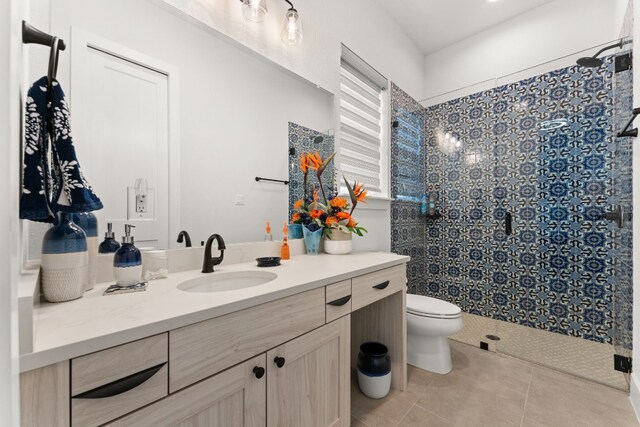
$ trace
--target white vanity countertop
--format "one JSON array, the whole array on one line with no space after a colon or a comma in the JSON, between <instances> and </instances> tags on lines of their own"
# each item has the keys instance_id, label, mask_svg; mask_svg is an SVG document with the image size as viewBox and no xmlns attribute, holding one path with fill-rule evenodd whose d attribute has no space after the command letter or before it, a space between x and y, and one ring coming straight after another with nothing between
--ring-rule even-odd
<instances>
[{"instance_id":1,"label":"white vanity countertop","mask_svg":"<svg viewBox=\"0 0 640 427\"><path fill-rule=\"evenodd\" d=\"M381 252L360 252L347 255L295 256L278 267L268 268L257 268L256 262L216 266L214 273L251 270L272 272L278 275L276 279L265 284L245 289L211 293L185 292L177 289L177 285L187 280L208 275L195 271L173 273L166 279L151 281L145 292L103 296L103 292L111 283L98 284L81 299L63 303L41 303L34 311L34 333L33 352L20 355L20 371L24 372L58 362L146 337L323 286L374 271L408 262L410 257Z\"/></svg>"}]
</instances>

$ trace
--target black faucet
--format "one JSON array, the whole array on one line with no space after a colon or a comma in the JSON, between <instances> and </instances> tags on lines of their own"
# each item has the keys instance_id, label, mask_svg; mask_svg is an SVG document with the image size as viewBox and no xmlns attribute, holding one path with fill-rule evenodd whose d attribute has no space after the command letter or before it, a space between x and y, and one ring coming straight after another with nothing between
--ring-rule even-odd
<instances>
[{"instance_id":1,"label":"black faucet","mask_svg":"<svg viewBox=\"0 0 640 427\"><path fill-rule=\"evenodd\" d=\"M184 230L179 233L177 240L178 243L183 243L184 240L186 242L185 247L190 248L188 247L192 247L191 239L189 233Z\"/></svg>"},{"instance_id":2,"label":"black faucet","mask_svg":"<svg viewBox=\"0 0 640 427\"><path fill-rule=\"evenodd\" d=\"M225 243L222 237L217 234L212 234L208 239L205 247L202 273L210 273L214 272L213 266L220 264L223 260L224 255L224 251L226 248ZM211 253L212 247L212 243L215 238L218 244L218 249L220 252L220 256L212 259Z\"/></svg>"}]
</instances>

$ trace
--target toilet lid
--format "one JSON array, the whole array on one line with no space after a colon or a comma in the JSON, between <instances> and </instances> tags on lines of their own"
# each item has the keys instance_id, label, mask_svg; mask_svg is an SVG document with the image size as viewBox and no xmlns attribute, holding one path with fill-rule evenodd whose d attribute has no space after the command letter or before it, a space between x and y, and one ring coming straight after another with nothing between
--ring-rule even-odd
<instances>
[{"instance_id":1,"label":"toilet lid","mask_svg":"<svg viewBox=\"0 0 640 427\"><path fill-rule=\"evenodd\" d=\"M444 317L455 317L460 316L461 312L459 307L451 303L431 297L411 294L407 294L406 298L407 310L410 313L418 315Z\"/></svg>"}]
</instances>

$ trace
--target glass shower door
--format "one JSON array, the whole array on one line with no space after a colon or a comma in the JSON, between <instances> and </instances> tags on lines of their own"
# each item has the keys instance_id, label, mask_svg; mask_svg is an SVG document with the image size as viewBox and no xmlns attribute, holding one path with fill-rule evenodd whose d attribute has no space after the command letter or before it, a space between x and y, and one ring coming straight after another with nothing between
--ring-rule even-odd
<instances>
[{"instance_id":1,"label":"glass shower door","mask_svg":"<svg viewBox=\"0 0 640 427\"><path fill-rule=\"evenodd\" d=\"M497 350L616 387L625 388L624 378L612 369L614 343L623 342L623 334L616 333L630 328L617 328L618 318L624 323L626 301L615 291L621 274L632 271L629 263L621 262L620 242L624 240L624 231L616 230L615 225L603 219L603 214L619 204L630 203L630 164L624 173L621 168L626 158L619 152L624 151L614 135L614 105L622 101L614 93L616 79L612 56L598 69L574 66L542 74L532 78L496 88L507 109L496 121L496 217L502 217L503 210L512 215L512 234L496 231L494 245L506 247L508 258L503 270L508 271L506 291L508 322L499 324Z\"/></svg>"}]
</instances>

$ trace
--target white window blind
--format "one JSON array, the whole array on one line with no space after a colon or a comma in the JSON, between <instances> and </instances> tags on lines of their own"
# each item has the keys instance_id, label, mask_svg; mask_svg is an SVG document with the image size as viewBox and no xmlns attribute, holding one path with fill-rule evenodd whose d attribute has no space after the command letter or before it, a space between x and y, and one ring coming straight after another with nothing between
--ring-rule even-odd
<instances>
[{"instance_id":1,"label":"white window blind","mask_svg":"<svg viewBox=\"0 0 640 427\"><path fill-rule=\"evenodd\" d=\"M383 92L387 86L387 80L355 54L343 46L343 53L341 61L340 108L340 142L339 152L340 170L351 183L355 180L364 184L370 195L388 197L388 183L387 146L384 142L386 133L383 126L384 120Z\"/></svg>"}]
</instances>

